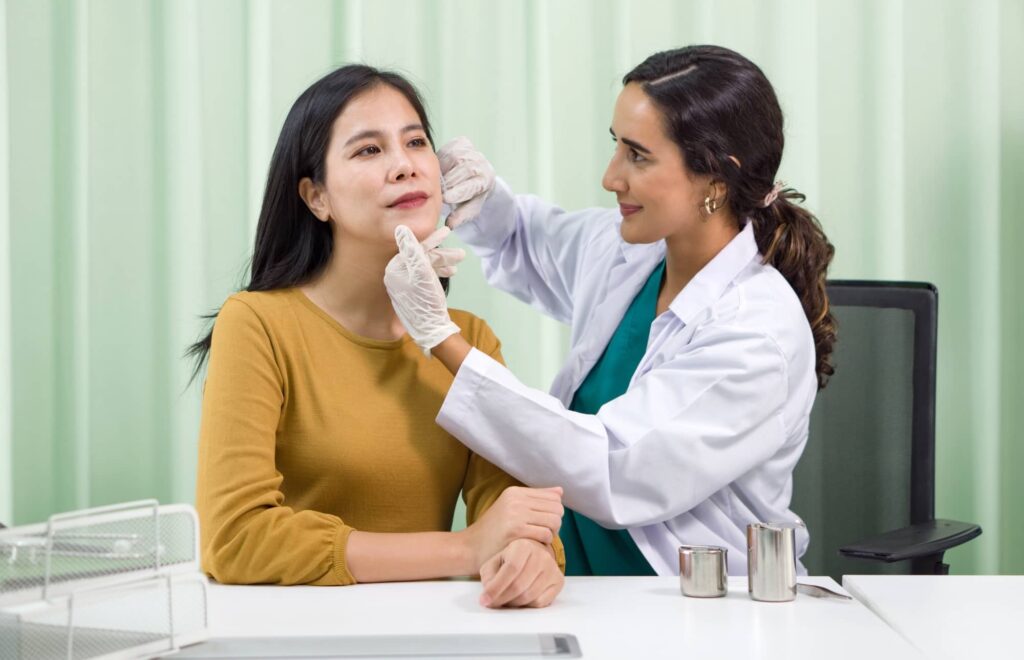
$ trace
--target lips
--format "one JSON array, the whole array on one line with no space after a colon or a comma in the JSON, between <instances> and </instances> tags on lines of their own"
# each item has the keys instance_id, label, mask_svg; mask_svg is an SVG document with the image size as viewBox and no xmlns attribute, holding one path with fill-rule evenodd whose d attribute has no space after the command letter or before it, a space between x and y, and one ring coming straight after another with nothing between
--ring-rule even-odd
<instances>
[{"instance_id":1,"label":"lips","mask_svg":"<svg viewBox=\"0 0 1024 660\"><path fill-rule=\"evenodd\" d=\"M404 194L388 205L388 208L394 208L407 209L416 208L423 205L429 196L424 192L417 191Z\"/></svg>"},{"instance_id":2,"label":"lips","mask_svg":"<svg viewBox=\"0 0 1024 660\"><path fill-rule=\"evenodd\" d=\"M622 217L626 217L635 213L642 210L643 206L626 204L620 202L619 206Z\"/></svg>"}]
</instances>

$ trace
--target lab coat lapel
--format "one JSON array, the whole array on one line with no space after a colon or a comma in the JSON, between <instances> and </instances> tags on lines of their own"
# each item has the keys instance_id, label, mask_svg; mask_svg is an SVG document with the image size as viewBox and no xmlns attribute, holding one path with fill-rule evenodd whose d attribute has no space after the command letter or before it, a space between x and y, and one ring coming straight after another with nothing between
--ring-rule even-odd
<instances>
[{"instance_id":1,"label":"lab coat lapel","mask_svg":"<svg viewBox=\"0 0 1024 660\"><path fill-rule=\"evenodd\" d=\"M758 251L751 222L747 222L743 229L707 264L699 271L670 304L669 308L687 327L721 297L730 285L750 263L753 259L758 258Z\"/></svg>"},{"instance_id":2,"label":"lab coat lapel","mask_svg":"<svg viewBox=\"0 0 1024 660\"><path fill-rule=\"evenodd\" d=\"M610 266L605 280L606 294L603 299L589 311L583 326L589 330L583 339L572 347L564 367L555 378L550 393L568 406L574 394L602 354L629 307L654 268L664 256L665 247L662 241L652 244L629 244L620 239L616 260Z\"/></svg>"}]
</instances>

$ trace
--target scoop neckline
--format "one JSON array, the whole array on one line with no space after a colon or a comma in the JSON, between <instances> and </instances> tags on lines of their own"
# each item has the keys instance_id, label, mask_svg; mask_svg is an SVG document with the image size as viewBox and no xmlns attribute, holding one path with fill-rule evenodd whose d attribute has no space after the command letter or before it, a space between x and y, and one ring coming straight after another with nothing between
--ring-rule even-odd
<instances>
[{"instance_id":1,"label":"scoop neckline","mask_svg":"<svg viewBox=\"0 0 1024 660\"><path fill-rule=\"evenodd\" d=\"M376 339L359 335L346 328L334 318L314 302L298 287L294 287L289 291L300 303L311 311L344 337L350 341L361 346L374 349L391 350L399 349L412 340L407 331L401 338L390 340Z\"/></svg>"}]
</instances>

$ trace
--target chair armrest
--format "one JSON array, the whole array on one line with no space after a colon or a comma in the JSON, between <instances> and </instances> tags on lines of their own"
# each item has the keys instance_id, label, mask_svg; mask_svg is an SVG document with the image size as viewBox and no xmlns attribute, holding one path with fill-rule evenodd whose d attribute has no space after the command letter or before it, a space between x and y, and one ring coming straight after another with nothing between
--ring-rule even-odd
<instances>
[{"instance_id":1,"label":"chair armrest","mask_svg":"<svg viewBox=\"0 0 1024 660\"><path fill-rule=\"evenodd\" d=\"M843 556L882 561L888 563L927 556L942 552L971 540L983 532L977 524L938 519L931 521L912 525L841 547L838 552Z\"/></svg>"}]
</instances>

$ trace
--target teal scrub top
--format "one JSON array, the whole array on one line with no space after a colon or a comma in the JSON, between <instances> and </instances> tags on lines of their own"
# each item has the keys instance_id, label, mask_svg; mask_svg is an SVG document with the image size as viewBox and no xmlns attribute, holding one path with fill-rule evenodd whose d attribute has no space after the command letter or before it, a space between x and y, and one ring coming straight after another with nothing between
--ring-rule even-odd
<instances>
[{"instance_id":1,"label":"teal scrub top","mask_svg":"<svg viewBox=\"0 0 1024 660\"><path fill-rule=\"evenodd\" d=\"M654 270L627 310L602 355L576 392L570 405L571 410L587 414L596 414L605 403L624 394L646 350L651 326L656 316L657 299L665 267L663 260ZM626 530L608 530L583 515L566 508L560 532L566 555L566 575L656 575Z\"/></svg>"}]
</instances>

